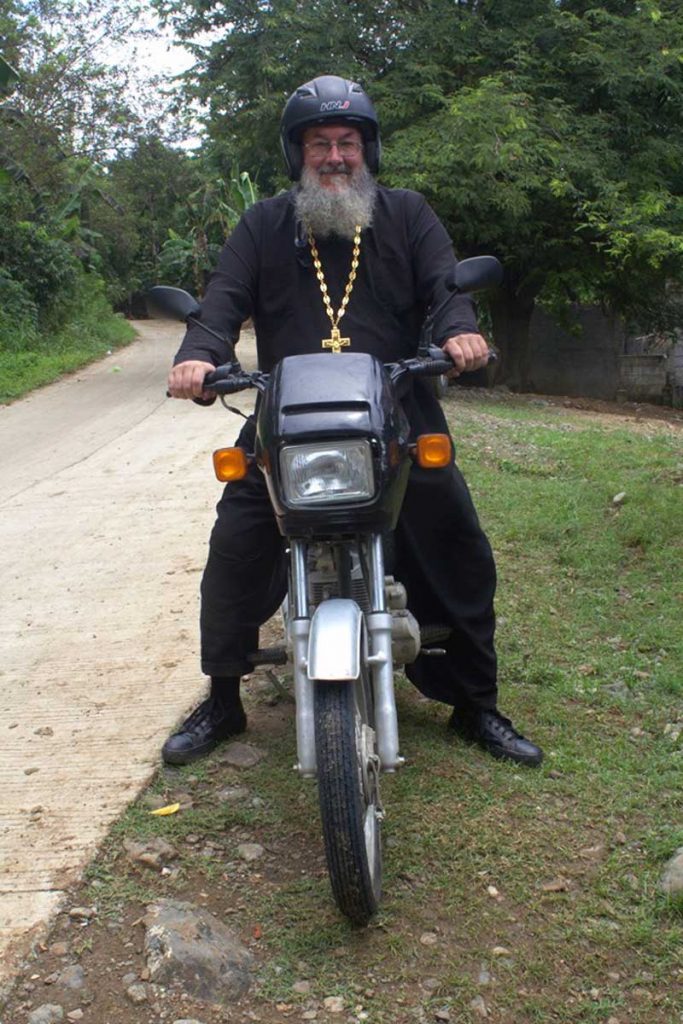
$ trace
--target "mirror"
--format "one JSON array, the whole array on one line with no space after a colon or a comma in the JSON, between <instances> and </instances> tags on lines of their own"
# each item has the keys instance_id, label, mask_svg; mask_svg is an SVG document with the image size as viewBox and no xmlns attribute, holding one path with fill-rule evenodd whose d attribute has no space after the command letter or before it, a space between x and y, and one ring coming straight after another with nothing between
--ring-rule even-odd
<instances>
[{"instance_id":1,"label":"mirror","mask_svg":"<svg viewBox=\"0 0 683 1024\"><path fill-rule=\"evenodd\" d=\"M194 297L184 290L170 286L154 286L147 292L147 305L150 316L158 316L186 322L189 317L197 317L200 313L200 305Z\"/></svg>"}]
</instances>

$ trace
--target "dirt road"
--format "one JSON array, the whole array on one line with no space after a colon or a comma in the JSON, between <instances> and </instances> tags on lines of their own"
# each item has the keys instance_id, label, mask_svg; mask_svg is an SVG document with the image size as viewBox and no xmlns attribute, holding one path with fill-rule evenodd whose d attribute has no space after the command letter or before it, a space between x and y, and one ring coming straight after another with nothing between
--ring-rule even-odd
<instances>
[{"instance_id":1,"label":"dirt road","mask_svg":"<svg viewBox=\"0 0 683 1024\"><path fill-rule=\"evenodd\" d=\"M240 420L217 405L208 410L163 398L166 371L181 335L181 327L146 321L137 325L140 339L124 351L0 411L0 541L4 565L0 581L0 636L2 643L0 725L0 989L9 981L20 959L60 905L65 888L76 880L114 819L144 785L158 761L159 746L168 731L201 692L196 639L197 592L207 537L220 487L213 475L209 453L236 437ZM254 396L238 395L233 403L248 410ZM250 366L248 339L243 339L241 357Z\"/></svg>"}]
</instances>

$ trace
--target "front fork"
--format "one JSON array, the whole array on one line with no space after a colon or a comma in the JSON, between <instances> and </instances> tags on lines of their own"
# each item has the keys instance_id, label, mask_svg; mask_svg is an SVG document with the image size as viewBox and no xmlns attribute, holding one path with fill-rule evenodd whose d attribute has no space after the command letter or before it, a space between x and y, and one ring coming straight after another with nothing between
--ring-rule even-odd
<instances>
[{"instance_id":1,"label":"front fork","mask_svg":"<svg viewBox=\"0 0 683 1024\"><path fill-rule=\"evenodd\" d=\"M382 772L393 772L405 762L399 753L398 728L393 679L392 636L392 618L386 607L384 580L384 561L381 535L372 535L369 540L368 561L368 579L371 611L365 615L368 644L367 664L370 670L375 706L375 726L379 759ZM294 671L298 763L296 767L303 777L315 777L317 768L315 746L314 703L314 682L308 675L309 653L312 640L321 643L321 638L312 638L308 604L307 549L304 541L291 540L290 605L289 635L291 640Z\"/></svg>"}]
</instances>

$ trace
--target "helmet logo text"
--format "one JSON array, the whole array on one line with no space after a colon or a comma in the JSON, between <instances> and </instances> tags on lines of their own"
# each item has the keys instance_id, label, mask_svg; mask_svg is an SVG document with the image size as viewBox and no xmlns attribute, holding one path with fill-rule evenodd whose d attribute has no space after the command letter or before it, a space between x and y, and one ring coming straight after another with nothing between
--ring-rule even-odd
<instances>
[{"instance_id":1,"label":"helmet logo text","mask_svg":"<svg viewBox=\"0 0 683 1024\"><path fill-rule=\"evenodd\" d=\"M321 113L334 110L345 110L350 107L350 102L348 99L344 101L338 100L329 101L321 103L320 108Z\"/></svg>"}]
</instances>

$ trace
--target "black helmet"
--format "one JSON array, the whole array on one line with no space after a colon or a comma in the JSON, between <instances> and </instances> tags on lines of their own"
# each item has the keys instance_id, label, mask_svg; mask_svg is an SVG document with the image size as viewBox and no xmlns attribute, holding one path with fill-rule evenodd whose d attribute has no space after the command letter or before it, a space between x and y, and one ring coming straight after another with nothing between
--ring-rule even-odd
<instances>
[{"instance_id":1,"label":"black helmet","mask_svg":"<svg viewBox=\"0 0 683 1024\"><path fill-rule=\"evenodd\" d=\"M381 149L378 120L373 104L360 85L337 76L327 75L318 77L296 89L287 101L282 115L280 133L282 149L290 179L297 181L300 177L303 165L301 138L304 129L315 124L346 122L358 129L363 136L365 145L365 160L371 173L376 174L379 168Z\"/></svg>"}]
</instances>

